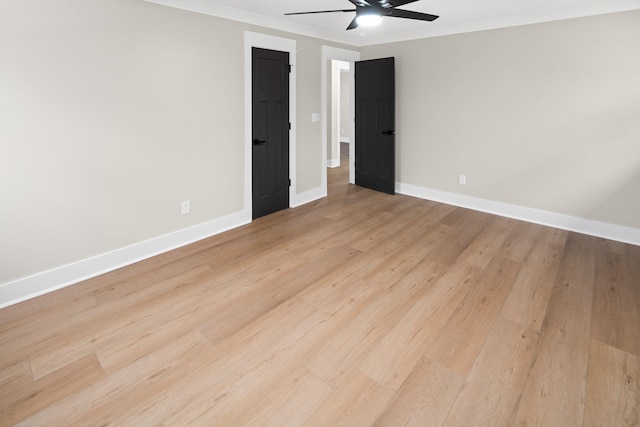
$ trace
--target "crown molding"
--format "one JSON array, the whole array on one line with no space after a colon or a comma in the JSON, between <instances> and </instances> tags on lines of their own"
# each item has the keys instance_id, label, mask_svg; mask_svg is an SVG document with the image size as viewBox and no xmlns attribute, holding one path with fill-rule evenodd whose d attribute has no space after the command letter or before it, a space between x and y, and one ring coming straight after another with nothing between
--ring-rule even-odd
<instances>
[{"instance_id":1,"label":"crown molding","mask_svg":"<svg viewBox=\"0 0 640 427\"><path fill-rule=\"evenodd\" d=\"M291 33L349 45L353 45L353 39L348 35L338 34L303 25L297 24L281 19L274 18L238 9L216 4L206 0L143 0L143 1L184 10L236 21Z\"/></svg>"},{"instance_id":2,"label":"crown molding","mask_svg":"<svg viewBox=\"0 0 640 427\"><path fill-rule=\"evenodd\" d=\"M640 0L623 0L593 1L573 7L548 11L541 11L535 14L517 15L450 25L434 25L423 30L376 36L362 37L345 33L337 33L294 23L286 20L266 16L230 7L219 5L207 0L143 0L147 2L259 26L348 45L356 47L360 47L412 40L519 26L591 16L635 10L640 10Z\"/></svg>"},{"instance_id":3,"label":"crown molding","mask_svg":"<svg viewBox=\"0 0 640 427\"><path fill-rule=\"evenodd\" d=\"M416 31L369 37L364 44L360 44L357 46L367 46L376 45L443 36L522 26L557 21L636 10L640 10L640 0L613 0L606 2L593 2L587 5L550 11L541 11L535 14L518 15L495 18L444 26L435 26Z\"/></svg>"}]
</instances>

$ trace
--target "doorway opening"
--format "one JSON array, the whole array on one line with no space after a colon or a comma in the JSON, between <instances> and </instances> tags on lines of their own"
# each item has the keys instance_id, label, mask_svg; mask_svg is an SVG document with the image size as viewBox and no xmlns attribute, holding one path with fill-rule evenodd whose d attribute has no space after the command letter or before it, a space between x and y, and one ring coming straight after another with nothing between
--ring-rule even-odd
<instances>
[{"instance_id":1,"label":"doorway opening","mask_svg":"<svg viewBox=\"0 0 640 427\"><path fill-rule=\"evenodd\" d=\"M326 194L328 193L327 178L330 172L333 177L339 168L343 171L337 179L342 176L350 183L355 183L355 129L354 125L355 113L355 94L354 63L360 60L360 52L324 46L322 46L322 92L322 145L325 162L322 185ZM345 105L338 101L344 96ZM345 156L339 155L342 150ZM343 87L342 82L346 82Z\"/></svg>"},{"instance_id":2,"label":"doorway opening","mask_svg":"<svg viewBox=\"0 0 640 427\"><path fill-rule=\"evenodd\" d=\"M350 86L353 84L349 78L349 70L353 66L350 62L335 60L331 60L331 100L330 127L327 157L327 166L330 168L340 167L343 156L341 151L346 151L346 157L348 160L348 145L350 141L350 128L353 124L353 118L350 117Z\"/></svg>"},{"instance_id":3,"label":"doorway opening","mask_svg":"<svg viewBox=\"0 0 640 427\"><path fill-rule=\"evenodd\" d=\"M329 118L327 151L328 183L328 193L334 183L341 184L349 183L349 147L351 131L353 124L353 117L350 116L351 90L353 83L350 79L351 74L349 72L353 64L346 61L330 60L330 99L328 106L330 110L327 114Z\"/></svg>"}]
</instances>

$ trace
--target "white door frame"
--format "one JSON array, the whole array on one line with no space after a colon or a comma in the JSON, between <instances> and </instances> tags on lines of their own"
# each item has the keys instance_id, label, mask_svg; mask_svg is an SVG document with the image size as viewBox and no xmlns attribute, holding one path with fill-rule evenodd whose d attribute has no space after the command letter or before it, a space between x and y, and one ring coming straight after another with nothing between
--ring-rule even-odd
<instances>
[{"instance_id":1,"label":"white door frame","mask_svg":"<svg viewBox=\"0 0 640 427\"><path fill-rule=\"evenodd\" d=\"M327 71L329 60L339 60L352 63L360 60L360 52L342 49L323 45L321 56L321 103L322 149L323 169L321 186L325 195L327 194L327 155L328 139L327 124L328 126L327 115L328 100L327 94L329 83L329 76ZM349 183L355 183L355 146L356 142L355 135L355 122L353 121L350 126L349 163ZM355 121L355 84L352 84L350 90L350 117ZM348 72L349 79L354 82L354 66L351 66Z\"/></svg>"},{"instance_id":2,"label":"white door frame","mask_svg":"<svg viewBox=\"0 0 640 427\"><path fill-rule=\"evenodd\" d=\"M289 207L296 206L296 176L296 149L297 145L296 138L296 53L296 40L245 31L244 36L244 92L245 108L244 157L244 212L251 222L252 214L252 49L256 47L289 53L289 61L292 68L289 80L289 118L291 125L291 129L289 133L289 176L291 180L291 185L289 189Z\"/></svg>"}]
</instances>

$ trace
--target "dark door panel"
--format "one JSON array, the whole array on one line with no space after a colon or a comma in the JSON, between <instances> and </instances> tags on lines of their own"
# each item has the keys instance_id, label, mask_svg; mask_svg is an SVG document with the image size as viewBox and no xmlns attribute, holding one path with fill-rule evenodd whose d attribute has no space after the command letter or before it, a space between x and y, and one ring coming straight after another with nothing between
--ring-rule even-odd
<instances>
[{"instance_id":1,"label":"dark door panel","mask_svg":"<svg viewBox=\"0 0 640 427\"><path fill-rule=\"evenodd\" d=\"M252 61L252 155L253 219L289 207L289 53L253 48Z\"/></svg>"},{"instance_id":2,"label":"dark door panel","mask_svg":"<svg viewBox=\"0 0 640 427\"><path fill-rule=\"evenodd\" d=\"M356 126L356 168L355 172L356 184L365 187L391 194L395 194L395 83L394 58L380 59L356 62L355 66Z\"/></svg>"}]
</instances>

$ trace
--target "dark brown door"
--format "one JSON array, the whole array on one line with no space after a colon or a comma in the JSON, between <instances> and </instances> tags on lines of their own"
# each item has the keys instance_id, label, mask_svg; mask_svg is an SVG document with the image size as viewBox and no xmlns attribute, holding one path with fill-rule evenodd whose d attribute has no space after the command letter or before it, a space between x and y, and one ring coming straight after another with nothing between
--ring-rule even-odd
<instances>
[{"instance_id":1,"label":"dark brown door","mask_svg":"<svg viewBox=\"0 0 640 427\"><path fill-rule=\"evenodd\" d=\"M355 181L357 185L391 194L395 194L395 83L394 58L379 59L355 62L355 92L356 104L355 135L356 139L355 154Z\"/></svg>"},{"instance_id":2,"label":"dark brown door","mask_svg":"<svg viewBox=\"0 0 640 427\"><path fill-rule=\"evenodd\" d=\"M254 219L289 207L289 77L289 53L257 48L253 48L252 55L252 192L252 215Z\"/></svg>"}]
</instances>

